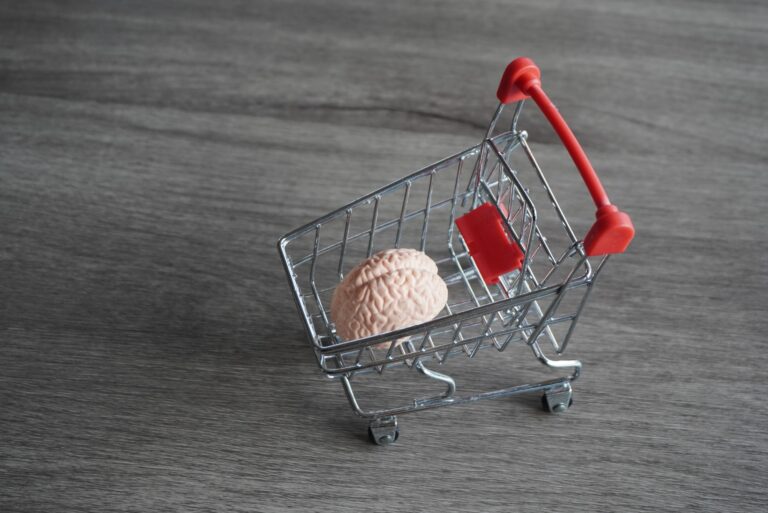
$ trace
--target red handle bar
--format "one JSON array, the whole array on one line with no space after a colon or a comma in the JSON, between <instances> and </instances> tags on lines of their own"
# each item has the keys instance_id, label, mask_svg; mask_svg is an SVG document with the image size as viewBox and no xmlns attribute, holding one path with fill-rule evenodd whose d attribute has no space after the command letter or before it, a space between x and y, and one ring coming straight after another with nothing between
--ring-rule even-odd
<instances>
[{"instance_id":1,"label":"red handle bar","mask_svg":"<svg viewBox=\"0 0 768 513\"><path fill-rule=\"evenodd\" d=\"M596 215L597 219L584 239L586 253L590 256L624 252L633 238L635 231L630 217L612 204L586 154L568 125L541 86L541 71L530 58L521 57L512 61L506 68L497 91L497 97L501 103L506 104L519 101L529 97L533 99L552 126L572 158L597 208Z\"/></svg>"}]
</instances>

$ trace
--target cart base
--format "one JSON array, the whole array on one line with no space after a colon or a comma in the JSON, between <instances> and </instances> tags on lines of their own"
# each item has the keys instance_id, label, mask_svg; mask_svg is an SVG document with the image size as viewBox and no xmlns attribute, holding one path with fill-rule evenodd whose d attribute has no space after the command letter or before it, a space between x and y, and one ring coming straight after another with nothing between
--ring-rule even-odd
<instances>
[{"instance_id":1,"label":"cart base","mask_svg":"<svg viewBox=\"0 0 768 513\"><path fill-rule=\"evenodd\" d=\"M543 392L541 400L545 410L551 413L563 413L572 405L572 395L571 378L562 378L534 384L525 384L462 397L438 397L418 400L414 400L412 405L395 409L374 411L366 411L360 408L348 378L342 377L342 383L346 394L356 414L364 418L370 419L368 430L370 440L378 445L392 445L398 440L400 431L396 415L444 406L468 403L484 399L492 399L532 393Z\"/></svg>"}]
</instances>

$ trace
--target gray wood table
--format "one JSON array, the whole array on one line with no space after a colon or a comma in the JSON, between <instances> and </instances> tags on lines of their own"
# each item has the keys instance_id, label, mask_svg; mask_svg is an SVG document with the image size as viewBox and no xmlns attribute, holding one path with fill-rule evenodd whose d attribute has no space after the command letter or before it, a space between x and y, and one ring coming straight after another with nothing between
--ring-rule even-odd
<instances>
[{"instance_id":1,"label":"gray wood table","mask_svg":"<svg viewBox=\"0 0 768 513\"><path fill-rule=\"evenodd\" d=\"M309 2L249 2L2 2L0 13L0 511L20 511L551 511L766 511L768 500L767 216L768 11L764 2ZM300 325L274 245L280 235L383 184L479 141L495 106L494 92L503 66L517 55L530 55L541 65L548 90L583 142L613 199L632 214L639 234L628 253L610 261L568 351L586 365L570 412L556 417L539 411L537 397L490 401L401 417L402 439L387 449L368 444L363 420L353 416L338 384L321 376ZM590 221L588 198L549 128L534 116L529 129L536 152L583 231ZM457 378L462 391L504 385L541 372L529 352L462 360Z\"/></svg>"}]
</instances>

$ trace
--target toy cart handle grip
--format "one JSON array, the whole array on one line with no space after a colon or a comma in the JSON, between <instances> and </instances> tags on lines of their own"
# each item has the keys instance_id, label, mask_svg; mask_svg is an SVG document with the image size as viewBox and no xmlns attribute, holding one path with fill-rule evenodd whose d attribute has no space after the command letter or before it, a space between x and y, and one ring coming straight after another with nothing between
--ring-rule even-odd
<instances>
[{"instance_id":1,"label":"toy cart handle grip","mask_svg":"<svg viewBox=\"0 0 768 513\"><path fill-rule=\"evenodd\" d=\"M616 206L612 205L602 184L582 147L556 107L541 87L541 72L537 65L529 58L519 57L508 65L502 77L496 96L502 104L517 102L529 97L533 99L562 141L582 177L597 208L596 221L585 237L584 242L586 253L590 256L624 252L634 236L634 227L628 214L620 211Z\"/></svg>"}]
</instances>

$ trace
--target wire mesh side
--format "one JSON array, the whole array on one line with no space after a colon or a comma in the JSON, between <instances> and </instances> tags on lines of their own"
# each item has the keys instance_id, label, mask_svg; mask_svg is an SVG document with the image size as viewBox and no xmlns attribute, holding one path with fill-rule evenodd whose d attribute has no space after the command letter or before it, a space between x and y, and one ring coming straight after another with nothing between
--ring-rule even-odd
<instances>
[{"instance_id":1,"label":"wire mesh side","mask_svg":"<svg viewBox=\"0 0 768 513\"><path fill-rule=\"evenodd\" d=\"M438 261L447 256L446 248L459 207L465 194L458 186L472 170L471 165L464 165L477 154L477 148L468 149L389 185L288 234L279 243L280 250L293 293L310 337L319 349L337 342L329 311L332 292L343 278L356 264L380 250L403 247L421 249Z\"/></svg>"},{"instance_id":2,"label":"wire mesh side","mask_svg":"<svg viewBox=\"0 0 768 513\"><path fill-rule=\"evenodd\" d=\"M506 298L499 291L488 288L474 269L468 256L454 258L456 272L448 282L450 302L445 306L449 314L428 323L364 340L341 344L340 347L327 349L320 354L321 364L326 371L332 374L345 374L350 376L360 372L382 372L391 367L401 365L411 367L426 358L442 363L458 355L474 358L481 349L494 348L501 352L511 343L531 344L542 339L558 342L552 328L564 328L569 331L577 319L583 302L576 302L563 309L565 295L584 298L592 282L580 277L569 282L526 293L518 297Z\"/></svg>"}]
</instances>

